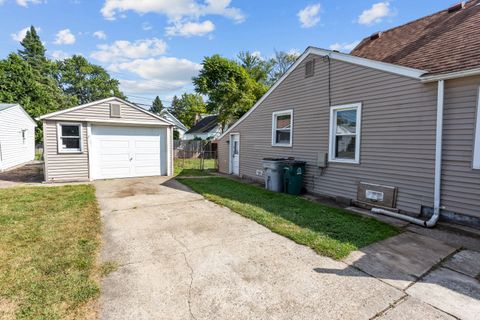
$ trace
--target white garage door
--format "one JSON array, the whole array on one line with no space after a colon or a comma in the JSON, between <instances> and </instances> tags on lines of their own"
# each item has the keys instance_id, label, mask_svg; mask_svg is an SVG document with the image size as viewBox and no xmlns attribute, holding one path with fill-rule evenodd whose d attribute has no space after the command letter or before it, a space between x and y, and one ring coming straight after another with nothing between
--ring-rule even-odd
<instances>
[{"instance_id":1,"label":"white garage door","mask_svg":"<svg viewBox=\"0 0 480 320\"><path fill-rule=\"evenodd\" d=\"M98 126L92 126L92 149L90 152L92 168L92 179L102 179L146 176L163 175L167 175L166 150L166 129L158 128L128 127Z\"/></svg>"}]
</instances>

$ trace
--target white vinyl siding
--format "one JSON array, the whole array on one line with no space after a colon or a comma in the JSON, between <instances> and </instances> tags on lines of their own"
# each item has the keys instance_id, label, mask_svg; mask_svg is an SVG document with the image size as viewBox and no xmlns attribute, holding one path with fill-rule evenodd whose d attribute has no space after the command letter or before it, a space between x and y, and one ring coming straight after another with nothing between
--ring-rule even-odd
<instances>
[{"instance_id":1,"label":"white vinyl siding","mask_svg":"<svg viewBox=\"0 0 480 320\"><path fill-rule=\"evenodd\" d=\"M473 169L480 169L480 87L477 92L477 96L476 117L475 138L474 146L473 163Z\"/></svg>"},{"instance_id":2,"label":"white vinyl siding","mask_svg":"<svg viewBox=\"0 0 480 320\"><path fill-rule=\"evenodd\" d=\"M27 115L21 107L17 105L4 110L0 112L0 171L6 170L33 160L35 156L35 124Z\"/></svg>"},{"instance_id":3,"label":"white vinyl siding","mask_svg":"<svg viewBox=\"0 0 480 320\"><path fill-rule=\"evenodd\" d=\"M293 110L287 110L283 111L275 112L272 115L272 146L288 147L292 147L293 125Z\"/></svg>"},{"instance_id":4,"label":"white vinyl siding","mask_svg":"<svg viewBox=\"0 0 480 320\"><path fill-rule=\"evenodd\" d=\"M331 107L330 114L330 121L329 154L329 161L334 162L352 163L357 164L360 162L360 138L361 116L361 106L360 102L355 104L344 105Z\"/></svg>"}]
</instances>

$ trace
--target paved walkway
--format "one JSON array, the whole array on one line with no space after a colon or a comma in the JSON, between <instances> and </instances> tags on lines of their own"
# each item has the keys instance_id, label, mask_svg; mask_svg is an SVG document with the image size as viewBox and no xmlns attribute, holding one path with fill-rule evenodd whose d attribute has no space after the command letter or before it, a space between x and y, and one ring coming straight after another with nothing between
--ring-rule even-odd
<instances>
[{"instance_id":1,"label":"paved walkway","mask_svg":"<svg viewBox=\"0 0 480 320\"><path fill-rule=\"evenodd\" d=\"M343 262L320 256L309 249L274 233L252 221L203 199L200 195L191 192L178 182L164 178L142 178L95 182L104 225L104 245L102 251L102 261L116 261L120 266L103 280L100 302L102 319L346 319L455 319L432 302L425 301L425 290L436 292L436 287L450 290L437 281L424 278L437 265L459 248L410 232L404 233L401 238L356 252ZM452 288L474 313L476 292L468 294ZM399 250L394 256L395 245L403 243L400 250L412 250L415 254L409 262ZM428 286L414 290L416 285L425 280ZM413 259L425 257L429 257L423 264ZM387 261L391 260L383 269L381 261ZM412 273L409 266L418 264ZM433 247L419 247L426 244ZM388 271L395 266L394 272Z\"/></svg>"}]
</instances>

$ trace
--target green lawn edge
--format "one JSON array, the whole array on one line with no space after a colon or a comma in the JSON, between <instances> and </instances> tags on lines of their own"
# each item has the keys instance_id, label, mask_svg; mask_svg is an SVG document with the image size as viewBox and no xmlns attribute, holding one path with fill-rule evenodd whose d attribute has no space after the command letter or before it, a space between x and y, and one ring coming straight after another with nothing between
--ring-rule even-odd
<instances>
[{"instance_id":1,"label":"green lawn edge","mask_svg":"<svg viewBox=\"0 0 480 320\"><path fill-rule=\"evenodd\" d=\"M331 207L296 196L279 193L275 193L253 185L223 177L209 177L198 179L179 178L177 180L214 203L227 207L245 217L251 219L273 231L298 243L309 247L319 254L339 260L346 257L351 252L398 234L402 231L393 226L384 223L373 218L358 215L339 208Z\"/></svg>"}]
</instances>

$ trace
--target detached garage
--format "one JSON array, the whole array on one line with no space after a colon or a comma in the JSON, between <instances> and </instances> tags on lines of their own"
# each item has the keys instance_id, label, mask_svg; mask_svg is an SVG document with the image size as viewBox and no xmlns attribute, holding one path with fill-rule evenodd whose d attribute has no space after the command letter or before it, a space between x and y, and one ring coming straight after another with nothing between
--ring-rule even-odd
<instances>
[{"instance_id":1,"label":"detached garage","mask_svg":"<svg viewBox=\"0 0 480 320\"><path fill-rule=\"evenodd\" d=\"M10 169L30 161L34 160L35 154L35 130L36 124L33 120L19 104L0 104L0 172Z\"/></svg>"},{"instance_id":2,"label":"detached garage","mask_svg":"<svg viewBox=\"0 0 480 320\"><path fill-rule=\"evenodd\" d=\"M104 179L166 175L172 175L173 167L172 147L173 143L173 124L164 119L133 104L118 98L110 98L45 115L39 118L43 121L44 135L45 182L63 181L82 181Z\"/></svg>"}]
</instances>

